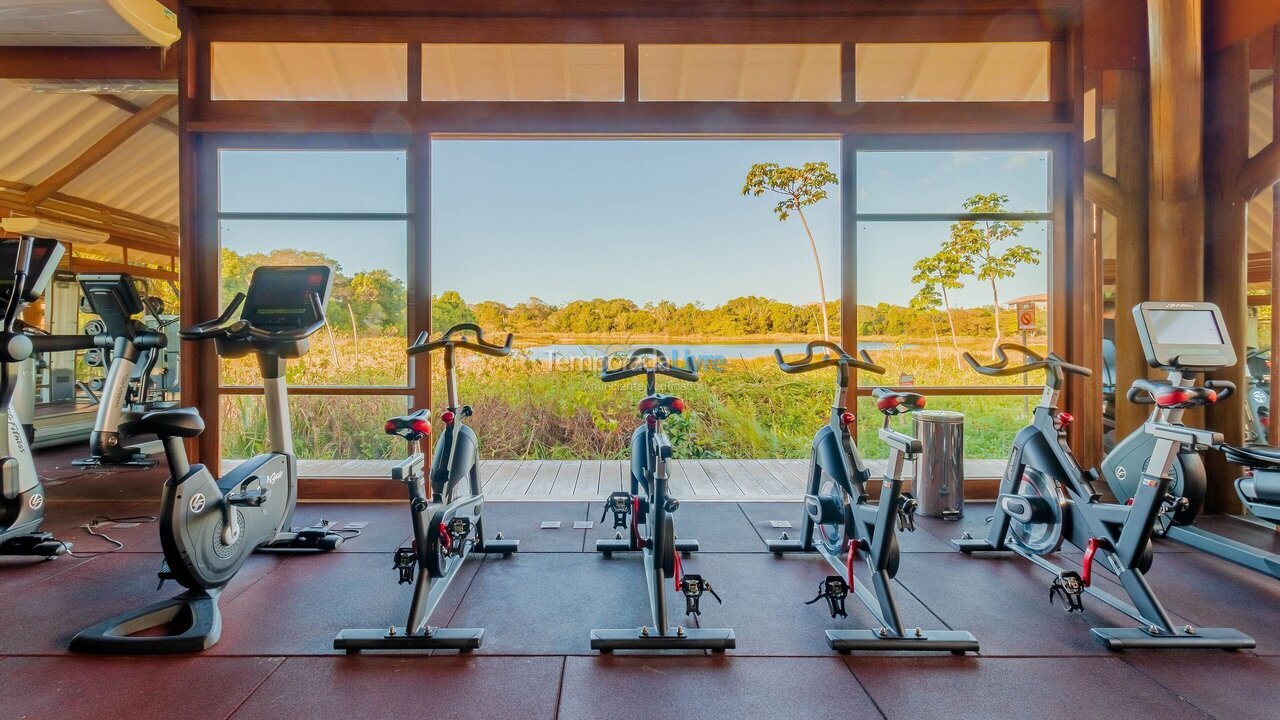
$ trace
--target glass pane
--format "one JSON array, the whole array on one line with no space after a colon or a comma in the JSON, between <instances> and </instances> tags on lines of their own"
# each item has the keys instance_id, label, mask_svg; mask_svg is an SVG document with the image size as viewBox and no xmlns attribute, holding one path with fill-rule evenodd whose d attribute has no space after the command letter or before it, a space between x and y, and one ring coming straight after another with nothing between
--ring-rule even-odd
<instances>
[{"instance_id":1,"label":"glass pane","mask_svg":"<svg viewBox=\"0 0 1280 720\"><path fill-rule=\"evenodd\" d=\"M287 364L287 380L294 385L403 386L407 383L407 223L403 221L287 221L225 220L220 223L221 255L221 304L246 288L253 269L262 265L327 265L335 270L334 284L327 310L329 326L311 338L311 352ZM227 385L261 385L259 371L253 358L222 361L222 382Z\"/></svg>"},{"instance_id":2,"label":"glass pane","mask_svg":"<svg viewBox=\"0 0 1280 720\"><path fill-rule=\"evenodd\" d=\"M954 101L977 102L1002 101L1049 101L1049 64L1050 44L1046 42L982 42L978 43L876 43L856 45L856 100L860 102L899 101Z\"/></svg>"},{"instance_id":3,"label":"glass pane","mask_svg":"<svg viewBox=\"0 0 1280 720\"><path fill-rule=\"evenodd\" d=\"M642 45L639 49L639 93L641 101L814 101L836 102L840 100L840 48L838 44L810 45L796 44L762 45L722 44L708 45Z\"/></svg>"},{"instance_id":4,"label":"glass pane","mask_svg":"<svg viewBox=\"0 0 1280 720\"><path fill-rule=\"evenodd\" d=\"M817 162L838 169L840 145L835 141L436 140L432 144L433 204L433 324L437 332L458 321L475 320L497 340L512 331L523 358L507 362L479 357L464 367L459 380L461 401L474 405L486 457L520 459L621 457L638 417L635 406L645 391L641 381L601 384L597 374L603 352L655 345L678 357L692 356L703 372L697 385L662 379L659 389L686 397L692 410L671 425L680 458L758 458L801 453L818 427L809 422L783 427L791 378L778 370L771 355L776 346L792 354L823 335L823 306L814 246L825 282L826 318L832 338L839 338L840 218L837 186L827 182L828 197L803 208L814 245L795 212L779 223L774 193L743 197L741 192L751 166L767 160L794 168ZM827 387L806 411L825 412L831 392ZM433 387L439 408L444 386L438 377ZM485 168L504 167L497 176ZM484 185L484 195L468 189Z\"/></svg>"},{"instance_id":5,"label":"glass pane","mask_svg":"<svg viewBox=\"0 0 1280 720\"><path fill-rule=\"evenodd\" d=\"M407 209L407 163L405 151L308 151L286 150L220 150L219 155L219 210L225 212L336 213L405 213Z\"/></svg>"},{"instance_id":6,"label":"glass pane","mask_svg":"<svg viewBox=\"0 0 1280 720\"><path fill-rule=\"evenodd\" d=\"M423 44L422 49L422 99L433 101L623 101L624 94L623 45L583 44Z\"/></svg>"},{"instance_id":7,"label":"glass pane","mask_svg":"<svg viewBox=\"0 0 1280 720\"><path fill-rule=\"evenodd\" d=\"M964 386L1000 383L1016 385L1041 383L1043 377L993 379L974 373L959 355L967 350L980 359L990 359L998 322L1002 339L1023 343L1023 335L1018 328L1018 307L1026 305L1033 316L1035 327L1027 332L1025 345L1043 352L1047 345L1047 304L1050 222L982 222L976 223L916 222L859 222L858 227L858 333L864 348L878 347L871 355L889 371L885 383L899 384L909 380L920 386ZM979 275L987 253L996 258L1007 258L993 282L989 275ZM981 242L958 249L949 245L958 234Z\"/></svg>"},{"instance_id":8,"label":"glass pane","mask_svg":"<svg viewBox=\"0 0 1280 720\"><path fill-rule=\"evenodd\" d=\"M950 396L934 395L928 397L927 409L956 411L964 414L964 439L965 477L992 478L1002 474L1014 435L1030 422L1031 411L1039 400L1039 396ZM887 447L880 440L877 433L883 421L883 416L876 410L873 398L860 397L858 401L858 447L865 458L872 460L886 460L888 455ZM915 436L914 421L907 416L893 421L892 427ZM905 470L908 474L913 470L909 464ZM864 380L863 387L874 387Z\"/></svg>"},{"instance_id":9,"label":"glass pane","mask_svg":"<svg viewBox=\"0 0 1280 720\"><path fill-rule=\"evenodd\" d=\"M403 101L407 99L407 46L403 44L334 43L213 42L211 46L212 100L312 101Z\"/></svg>"},{"instance_id":10,"label":"glass pane","mask_svg":"<svg viewBox=\"0 0 1280 720\"><path fill-rule=\"evenodd\" d=\"M408 411L409 398L401 396L330 396L293 394L289 397L290 413L295 451L301 462L300 475L386 476L393 462L405 457L406 447L404 440L384 434L384 420ZM222 395L221 403L222 457L228 460L241 460L266 451L267 422L263 397L259 395ZM345 461L340 468L335 462L317 463L306 461Z\"/></svg>"},{"instance_id":11,"label":"glass pane","mask_svg":"<svg viewBox=\"0 0 1280 720\"><path fill-rule=\"evenodd\" d=\"M1046 151L861 151L857 158L858 194L856 210L860 213L958 213L977 211L994 212L1047 212L1050 207L1050 153ZM987 204L976 210L966 210L965 203L977 194L1006 196L997 207Z\"/></svg>"}]
</instances>

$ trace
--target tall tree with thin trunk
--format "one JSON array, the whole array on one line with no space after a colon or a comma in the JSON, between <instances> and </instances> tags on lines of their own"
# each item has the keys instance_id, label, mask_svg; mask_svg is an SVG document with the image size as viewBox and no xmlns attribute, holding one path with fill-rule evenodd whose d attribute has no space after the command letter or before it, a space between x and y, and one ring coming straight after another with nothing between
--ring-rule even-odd
<instances>
[{"instance_id":1,"label":"tall tree with thin trunk","mask_svg":"<svg viewBox=\"0 0 1280 720\"><path fill-rule=\"evenodd\" d=\"M934 284L927 281L909 302L909 307L913 310L924 314L929 318L935 341L935 348L939 370L942 371L942 354L938 330L934 312L942 306L942 298Z\"/></svg>"},{"instance_id":2,"label":"tall tree with thin trunk","mask_svg":"<svg viewBox=\"0 0 1280 720\"><path fill-rule=\"evenodd\" d=\"M974 272L972 265L965 256L957 253L949 243L944 243L942 247L934 254L917 261L912 268L916 273L912 278L912 283L922 283L923 287L915 298L920 298L926 292L939 295L947 316L955 359L959 362L961 355L956 328L950 301L949 291L964 288L961 278Z\"/></svg>"},{"instance_id":3,"label":"tall tree with thin trunk","mask_svg":"<svg viewBox=\"0 0 1280 720\"><path fill-rule=\"evenodd\" d=\"M992 354L1003 339L997 280L1013 277L1018 266L1023 264L1038 265L1041 250L1025 245L1014 245L1001 249L996 247L1021 236L1025 223L1017 220L985 219L960 221L951 225L951 237L947 243L955 253L963 257L972 269L967 273L979 280L988 282L992 291L995 328ZM976 214L997 214L1006 212L1007 195L992 193L974 195L963 203L965 212Z\"/></svg>"},{"instance_id":4,"label":"tall tree with thin trunk","mask_svg":"<svg viewBox=\"0 0 1280 720\"><path fill-rule=\"evenodd\" d=\"M773 209L780 221L786 221L793 212L799 217L811 248L817 272L824 340L830 341L829 313L821 262L814 238L802 209L827 198L826 186L839 184L838 177L825 162L808 162L801 167L781 166L775 163L758 163L753 165L748 172L742 191L743 196L759 197L767 191L782 196Z\"/></svg>"}]
</instances>

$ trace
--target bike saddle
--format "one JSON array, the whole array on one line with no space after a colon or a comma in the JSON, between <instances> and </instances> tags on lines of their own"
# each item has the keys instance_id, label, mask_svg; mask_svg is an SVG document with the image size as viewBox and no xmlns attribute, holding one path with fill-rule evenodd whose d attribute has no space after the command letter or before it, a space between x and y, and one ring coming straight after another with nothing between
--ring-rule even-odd
<instances>
[{"instance_id":1,"label":"bike saddle","mask_svg":"<svg viewBox=\"0 0 1280 720\"><path fill-rule=\"evenodd\" d=\"M192 438L201 434L205 428L205 424L195 408L176 408L150 412L131 424L131 432L139 434L154 434L161 438L179 437L184 438Z\"/></svg>"},{"instance_id":2,"label":"bike saddle","mask_svg":"<svg viewBox=\"0 0 1280 720\"><path fill-rule=\"evenodd\" d=\"M924 409L926 401L923 396L916 393L891 391L883 388L872 389L872 395L877 401L876 406L879 411L888 416L894 416Z\"/></svg>"},{"instance_id":3,"label":"bike saddle","mask_svg":"<svg viewBox=\"0 0 1280 720\"><path fill-rule=\"evenodd\" d=\"M1134 381L1128 393L1128 400L1141 404L1154 404L1160 407L1178 409L1201 407L1214 403L1219 397L1219 391L1206 387L1182 387L1151 380L1139 379ZM1144 392L1148 397L1142 397Z\"/></svg>"},{"instance_id":4,"label":"bike saddle","mask_svg":"<svg viewBox=\"0 0 1280 720\"><path fill-rule=\"evenodd\" d=\"M682 413L686 408L685 402L677 396L671 395L664 395L660 393L646 397L639 402L637 408L641 415L647 415L660 412L664 415Z\"/></svg>"},{"instance_id":5,"label":"bike saddle","mask_svg":"<svg viewBox=\"0 0 1280 720\"><path fill-rule=\"evenodd\" d=\"M1223 444L1219 448L1229 462L1257 469L1273 469L1280 468L1280 449L1261 446L1239 447Z\"/></svg>"},{"instance_id":6,"label":"bike saddle","mask_svg":"<svg viewBox=\"0 0 1280 720\"><path fill-rule=\"evenodd\" d=\"M431 433L431 426L429 421L430 410L425 408L410 414L396 417L386 420L384 428L386 434L398 436L410 441L420 440Z\"/></svg>"}]
</instances>

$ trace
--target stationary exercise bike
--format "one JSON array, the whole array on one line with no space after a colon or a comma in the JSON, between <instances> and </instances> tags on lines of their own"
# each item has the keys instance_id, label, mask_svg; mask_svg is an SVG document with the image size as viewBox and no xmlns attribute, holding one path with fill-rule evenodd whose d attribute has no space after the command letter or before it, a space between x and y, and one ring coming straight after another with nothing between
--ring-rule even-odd
<instances>
[{"instance_id":1,"label":"stationary exercise bike","mask_svg":"<svg viewBox=\"0 0 1280 720\"><path fill-rule=\"evenodd\" d=\"M77 634L70 645L73 651L116 654L154 654L204 651L220 638L221 620L218 604L219 595L252 553L258 550L319 551L336 549L344 539L326 522L299 530L290 529L297 498L297 462L293 450L285 377L286 360L302 356L308 349L308 338L325 325L325 308L332 282L331 269L325 266L261 267L254 270L247 293L239 293L219 318L180 331L182 339L193 341L215 340L219 356L232 358L256 355L263 378L268 430L268 452L247 460L220 478L214 478L204 465L189 465L183 441L204 431L204 422L193 407L150 412L135 422L136 431L160 436L171 475L163 489L159 531L165 561L159 573L160 582L173 579L188 590L171 599L111 618ZM170 626L172 633L140 636L135 633ZM230 322L242 304L241 319Z\"/></svg>"},{"instance_id":2,"label":"stationary exercise bike","mask_svg":"<svg viewBox=\"0 0 1280 720\"><path fill-rule=\"evenodd\" d=\"M431 432L429 409L387 420L384 431L408 441L409 457L392 469L392 478L405 484L408 491L414 538L412 546L399 548L393 557L400 584L415 583L407 624L399 627L342 630L334 640L334 648L352 653L372 649L455 649L466 652L482 645L483 628L446 628L427 625L433 611L471 553L502 554L505 558L518 551L518 540L505 540L500 532L495 539L486 539L483 526L484 499L481 491L478 467L479 440L466 421L474 413L469 405L459 405L455 367L456 350L467 350L494 357L507 357L512 351L513 336L508 334L504 346L486 342L478 325L466 323L449 328L438 340L429 342L427 333L421 333L408 350L410 356L443 349L448 407L439 417L446 427L436 446L428 475L422 475L424 460L420 444ZM467 332L475 333L474 342L461 338Z\"/></svg>"},{"instance_id":3,"label":"stationary exercise bike","mask_svg":"<svg viewBox=\"0 0 1280 720\"><path fill-rule=\"evenodd\" d=\"M3 326L0 330L0 412L4 413L7 423L6 430L0 434L0 555L16 555L52 558L70 552L71 544L39 529L44 519L45 492L35 467L28 440L13 406L13 397L19 381L20 365L34 353L92 348L94 337L78 336L31 335L25 332L19 316L26 306L38 300L52 278L64 251L59 241L22 236L18 241L0 241L0 272L9 274L0 277L0 300L3 304Z\"/></svg>"},{"instance_id":4,"label":"stationary exercise bike","mask_svg":"<svg viewBox=\"0 0 1280 720\"><path fill-rule=\"evenodd\" d=\"M1012 343L1000 343L995 364L983 366L967 352L963 357L979 373L993 377L1009 377L1044 369L1047 381L1040 403L1034 408L1032 422L1015 435L1011 457L1003 476L988 536L977 540L968 533L954 543L963 552L1010 550L1055 575L1049 591L1050 602L1061 601L1068 612L1082 612L1085 592L1138 622L1138 627L1092 628L1093 637L1111 650L1143 648L1213 648L1229 650L1255 647L1254 640L1235 629L1177 626L1156 597L1145 576L1153 561L1151 537L1155 520L1162 510L1179 502L1170 492L1169 470L1181 446L1198 442L1202 432L1151 421L1143 429L1156 439L1149 462L1131 504L1104 503L1094 485L1100 480L1095 470L1082 471L1065 439L1072 417L1056 408L1067 374L1088 377L1092 371L1050 354L1043 357L1023 346ZM1212 401L1213 390L1191 387L1167 394L1168 387L1140 379L1131 392L1151 393L1155 403L1163 407L1193 407ZM1099 566L1115 575L1133 604L1107 593L1091 581L1095 558ZM1066 541L1085 553L1079 570L1065 568L1047 559ZM1031 361L1021 366L1009 367L1008 351L1024 354ZM1218 348L1199 346L1201 354Z\"/></svg>"},{"instance_id":5,"label":"stationary exercise bike","mask_svg":"<svg viewBox=\"0 0 1280 720\"><path fill-rule=\"evenodd\" d=\"M1198 527L1195 522L1203 507L1208 480L1201 451L1220 446L1230 462L1253 468L1252 474L1236 481L1237 492L1245 506L1259 519L1280 524L1280 481L1274 466L1280 463L1274 452L1263 447L1240 448L1224 445L1220 434L1186 429L1199 434L1194 442L1185 445L1174 463L1170 493L1181 499L1159 515L1154 533L1273 578L1280 578L1280 555ZM1194 374L1235 364L1236 358L1219 309L1213 303L1148 303L1137 305L1133 313L1148 364L1169 373L1162 392L1173 397L1185 390L1195 392ZM1140 430L1122 441L1101 463L1112 493L1122 502L1134 497L1156 438ZM1149 393L1130 391L1129 401L1154 405L1147 423L1182 427L1183 407L1154 404ZM1236 389L1230 382L1209 380L1203 384L1221 399Z\"/></svg>"},{"instance_id":6,"label":"stationary exercise bike","mask_svg":"<svg viewBox=\"0 0 1280 720\"><path fill-rule=\"evenodd\" d=\"M597 540L596 550L609 558L614 552L637 551L643 554L652 625L620 629L593 629L590 640L592 649L607 653L619 649L709 649L718 653L736 647L736 638L732 629L692 628L668 623L666 593L668 577L686 598L686 615L701 616L701 601L706 593L720 600L710 583L700 575L683 573L680 556L698 550L697 540L676 538L673 516L680 502L669 494L669 462L673 455L672 443L663 429L663 421L672 415L683 413L686 406L681 398L656 392L656 376L661 375L689 382L698 382L698 374L690 362L684 368L672 365L662 352L651 347L633 350L622 367L610 371L608 356L602 363L601 381L609 383L641 375L646 377L646 395L637 406L643 420L631 438L630 492L614 492L607 498L601 523L612 513L612 527L620 530L614 539Z\"/></svg>"},{"instance_id":7,"label":"stationary exercise bike","mask_svg":"<svg viewBox=\"0 0 1280 720\"><path fill-rule=\"evenodd\" d=\"M905 460L916 460L922 449L919 440L889 428L891 418L924 408L925 399L918 394L878 389L871 391L885 420L878 436L889 448L888 467L881 486L878 502L871 501L866 488L872 477L860 455L849 427L857 418L845 408L851 368L878 374L886 372L863 351L855 359L834 342L814 341L807 344L805 356L794 363L785 361L780 350L774 350L779 369L791 375L835 367L837 372L836 390L828 424L819 430L813 439L800 540L784 537L766 543L774 554L818 551L836 571L820 584L818 596L806 604L825 599L832 617L847 617L844 603L851 589L881 625L875 630L826 630L830 647L843 653L855 650L901 650L946 651L959 654L980 649L976 637L964 631L909 629L902 622L892 586L900 561L897 530L914 531L915 499L903 489L902 471ZM854 571L858 560L869 570L873 590L868 588ZM815 350L829 351L822 360L814 360Z\"/></svg>"},{"instance_id":8,"label":"stationary exercise bike","mask_svg":"<svg viewBox=\"0 0 1280 720\"><path fill-rule=\"evenodd\" d=\"M156 461L136 445L126 445L124 441L134 434L134 423L149 411L174 408L177 403L152 401L151 378L160 355L168 345L168 338L162 330L149 328L137 317L148 308L128 274L78 275L83 296L93 313L98 315L110 347L97 349L109 362L90 439L90 457L73 461L77 467L129 467L152 468Z\"/></svg>"}]
</instances>

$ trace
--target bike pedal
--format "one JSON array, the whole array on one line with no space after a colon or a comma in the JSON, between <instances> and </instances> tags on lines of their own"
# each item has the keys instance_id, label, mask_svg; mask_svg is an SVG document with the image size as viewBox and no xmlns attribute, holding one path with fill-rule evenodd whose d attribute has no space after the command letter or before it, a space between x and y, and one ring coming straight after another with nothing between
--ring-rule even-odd
<instances>
[{"instance_id":1,"label":"bike pedal","mask_svg":"<svg viewBox=\"0 0 1280 720\"><path fill-rule=\"evenodd\" d=\"M417 563L417 554L415 549L411 547L401 547L394 552L393 566L399 573L398 584L408 584L413 582L414 576L414 570Z\"/></svg>"},{"instance_id":2,"label":"bike pedal","mask_svg":"<svg viewBox=\"0 0 1280 720\"><path fill-rule=\"evenodd\" d=\"M1064 571L1051 583L1049 594L1050 605L1055 604L1055 597L1061 597L1065 608L1068 613L1083 612L1083 596L1085 585L1080 573L1073 571Z\"/></svg>"},{"instance_id":3,"label":"bike pedal","mask_svg":"<svg viewBox=\"0 0 1280 720\"><path fill-rule=\"evenodd\" d=\"M712 587L710 583L701 576L696 574L687 574L682 576L680 583L680 589L686 600L686 615L701 616L700 603L704 593L710 593L718 603L722 604L722 600Z\"/></svg>"},{"instance_id":4,"label":"bike pedal","mask_svg":"<svg viewBox=\"0 0 1280 720\"><path fill-rule=\"evenodd\" d=\"M469 516L455 516L442 525L442 531L447 537L447 546L450 555L460 556L471 533L473 525Z\"/></svg>"},{"instance_id":5,"label":"bike pedal","mask_svg":"<svg viewBox=\"0 0 1280 720\"><path fill-rule=\"evenodd\" d=\"M830 575L820 583L818 594L813 600L807 601L805 605L811 605L825 598L832 618L841 617L847 617L845 606L845 601L849 593L849 585L841 575Z\"/></svg>"},{"instance_id":6,"label":"bike pedal","mask_svg":"<svg viewBox=\"0 0 1280 720\"><path fill-rule=\"evenodd\" d=\"M897 511L897 526L899 531L914 532L916 528L914 518L918 508L918 502L911 494L903 492L900 496Z\"/></svg>"},{"instance_id":7,"label":"bike pedal","mask_svg":"<svg viewBox=\"0 0 1280 720\"><path fill-rule=\"evenodd\" d=\"M613 528L629 528L628 519L633 511L634 499L631 494L619 491L611 494L606 500L600 522L604 523L609 513L613 512Z\"/></svg>"}]
</instances>

